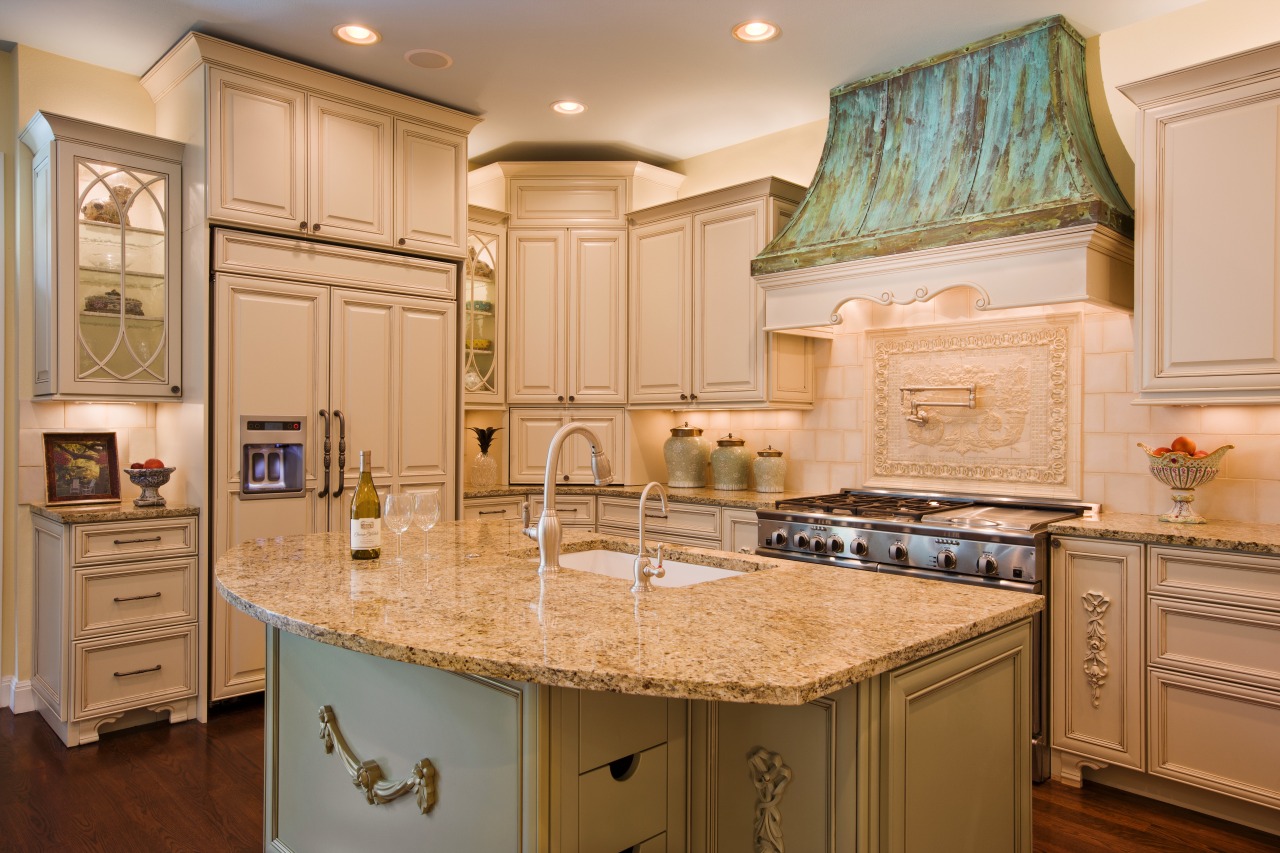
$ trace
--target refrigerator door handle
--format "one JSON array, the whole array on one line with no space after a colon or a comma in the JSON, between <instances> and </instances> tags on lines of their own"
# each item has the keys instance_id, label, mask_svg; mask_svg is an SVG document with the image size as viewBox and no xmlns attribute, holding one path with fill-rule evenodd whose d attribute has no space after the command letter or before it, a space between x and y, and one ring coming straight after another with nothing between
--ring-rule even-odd
<instances>
[{"instance_id":1,"label":"refrigerator door handle","mask_svg":"<svg viewBox=\"0 0 1280 853\"><path fill-rule=\"evenodd\" d=\"M338 449L337 486L332 496L337 499L344 491L346 442L345 441L345 417L340 410L335 409L333 413L337 418L339 423L339 440Z\"/></svg>"},{"instance_id":2,"label":"refrigerator door handle","mask_svg":"<svg viewBox=\"0 0 1280 853\"><path fill-rule=\"evenodd\" d=\"M330 422L327 410L319 409L320 418L324 425L323 460L323 473L322 488L317 494L318 499L328 497L329 491L330 457L331 446L330 435Z\"/></svg>"}]
</instances>

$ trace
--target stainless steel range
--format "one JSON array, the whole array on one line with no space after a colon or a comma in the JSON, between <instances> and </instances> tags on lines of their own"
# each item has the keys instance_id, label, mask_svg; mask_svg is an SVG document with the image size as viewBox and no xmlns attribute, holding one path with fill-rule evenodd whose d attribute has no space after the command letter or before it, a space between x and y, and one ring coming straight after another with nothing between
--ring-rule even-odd
<instances>
[{"instance_id":1,"label":"stainless steel range","mask_svg":"<svg viewBox=\"0 0 1280 853\"><path fill-rule=\"evenodd\" d=\"M898 574L1048 595L1048 525L1054 521L1079 516L1095 508L1080 504L1040 503L991 497L969 498L951 495L893 493L847 489L835 494L780 501L774 509L757 510L759 525L758 554L832 565L838 567ZM1033 618L1033 710L1034 774L1037 782L1048 778L1048 624L1042 613Z\"/></svg>"}]
</instances>

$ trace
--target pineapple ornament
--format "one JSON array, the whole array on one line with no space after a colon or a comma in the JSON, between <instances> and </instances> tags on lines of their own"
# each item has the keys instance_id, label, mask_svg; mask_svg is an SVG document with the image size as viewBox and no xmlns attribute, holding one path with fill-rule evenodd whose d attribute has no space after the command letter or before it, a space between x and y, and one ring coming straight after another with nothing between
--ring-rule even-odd
<instances>
[{"instance_id":1,"label":"pineapple ornament","mask_svg":"<svg viewBox=\"0 0 1280 853\"><path fill-rule=\"evenodd\" d=\"M491 488L496 484L497 476L497 464L495 459L488 454L496 433L502 427L470 427L471 431L476 435L480 452L471 463L469 481L472 489L486 489Z\"/></svg>"}]
</instances>

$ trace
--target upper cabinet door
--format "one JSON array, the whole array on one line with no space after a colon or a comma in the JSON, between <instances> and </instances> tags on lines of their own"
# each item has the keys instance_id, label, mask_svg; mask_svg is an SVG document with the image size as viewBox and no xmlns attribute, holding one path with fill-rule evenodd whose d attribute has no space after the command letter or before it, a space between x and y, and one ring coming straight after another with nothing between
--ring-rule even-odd
<instances>
[{"instance_id":1,"label":"upper cabinet door","mask_svg":"<svg viewBox=\"0 0 1280 853\"><path fill-rule=\"evenodd\" d=\"M629 370L629 398L632 403L670 403L688 401L691 390L691 291L690 287L691 255L691 219L686 216L635 227L631 231L630 259Z\"/></svg>"},{"instance_id":2,"label":"upper cabinet door","mask_svg":"<svg viewBox=\"0 0 1280 853\"><path fill-rule=\"evenodd\" d=\"M309 99L308 119L310 145L309 194L311 233L337 238L384 245L391 245L392 197L392 123L389 116L312 95Z\"/></svg>"},{"instance_id":3,"label":"upper cabinet door","mask_svg":"<svg viewBox=\"0 0 1280 853\"><path fill-rule=\"evenodd\" d=\"M210 219L262 225L277 229L296 231L308 228L306 209L306 115L303 91L217 68L209 69L210 132L209 136L208 213Z\"/></svg>"},{"instance_id":4,"label":"upper cabinet door","mask_svg":"<svg viewBox=\"0 0 1280 853\"><path fill-rule=\"evenodd\" d=\"M568 320L567 386L569 403L620 403L626 400L626 327L627 323L626 232L621 230L584 231L572 230L569 235L569 270L567 296Z\"/></svg>"},{"instance_id":5,"label":"upper cabinet door","mask_svg":"<svg viewBox=\"0 0 1280 853\"><path fill-rule=\"evenodd\" d=\"M397 142L394 186L395 198L394 238L396 246L451 257L465 256L466 221L465 190L467 158L465 137L437 131L427 126L397 119L395 123Z\"/></svg>"},{"instance_id":6,"label":"upper cabinet door","mask_svg":"<svg viewBox=\"0 0 1280 853\"><path fill-rule=\"evenodd\" d=\"M566 403L564 360L565 293L566 233L557 229L512 231L508 239L510 278L507 372L510 402L533 403Z\"/></svg>"}]
</instances>

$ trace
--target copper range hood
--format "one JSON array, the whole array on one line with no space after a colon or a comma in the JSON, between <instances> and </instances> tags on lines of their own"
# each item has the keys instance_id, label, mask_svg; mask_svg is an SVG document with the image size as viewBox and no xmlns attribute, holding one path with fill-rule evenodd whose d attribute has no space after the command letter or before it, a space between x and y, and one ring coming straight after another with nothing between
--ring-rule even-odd
<instances>
[{"instance_id":1,"label":"copper range hood","mask_svg":"<svg viewBox=\"0 0 1280 853\"><path fill-rule=\"evenodd\" d=\"M1055 16L911 65L832 90L828 136L813 183L788 226L754 260L751 272L765 292L766 329L775 332L840 323L839 306L852 299L901 304L925 299L962 284L976 290L976 306L984 309L1085 301L1131 310L1133 302L1133 212L1107 168L1092 124L1086 91L1084 40L1061 16Z\"/></svg>"}]
</instances>

